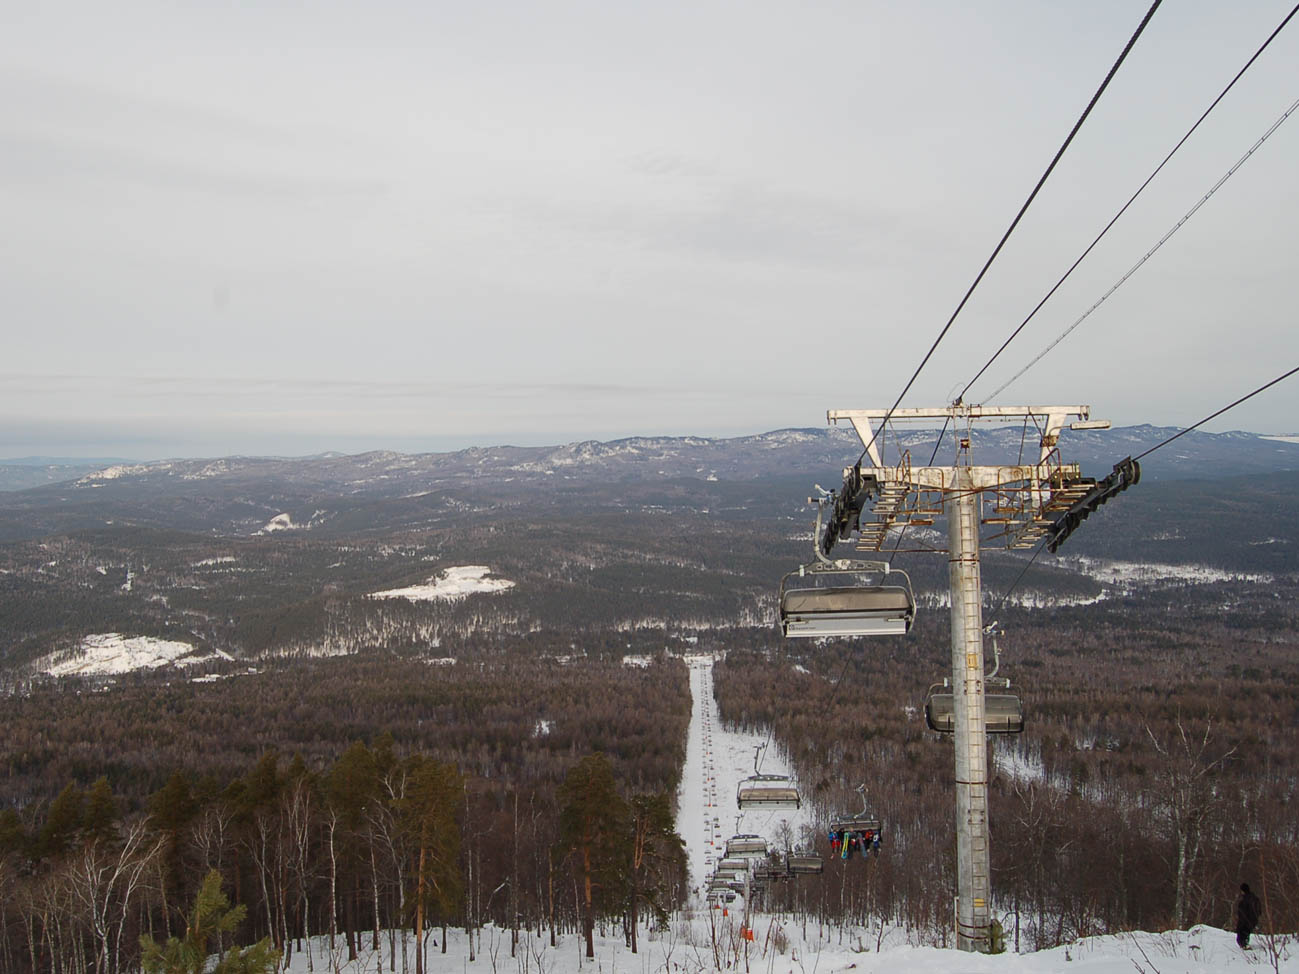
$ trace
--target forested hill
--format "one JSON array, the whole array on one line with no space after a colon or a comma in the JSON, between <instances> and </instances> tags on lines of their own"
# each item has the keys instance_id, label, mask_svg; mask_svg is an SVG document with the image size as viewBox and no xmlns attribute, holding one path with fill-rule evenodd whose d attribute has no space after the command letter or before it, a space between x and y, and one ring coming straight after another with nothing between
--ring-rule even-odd
<instances>
[{"instance_id":1,"label":"forested hill","mask_svg":"<svg viewBox=\"0 0 1299 974\"><path fill-rule=\"evenodd\" d=\"M428 526L469 511L497 510L521 503L569 513L588 504L670 509L683 491L708 500L712 513L788 510L817 483L835 487L843 467L857 461L862 446L850 428L791 429L738 438L639 437L607 442L590 441L554 447L487 447L440 454L375 453L294 458L234 457L107 465L90 470L71 461L39 468L46 478L65 468L69 479L30 488L31 463L11 469L0 463L0 542L121 524L225 535L249 535L290 529L331 534ZM1242 432L1215 434L1191 432L1142 461L1144 480L1213 479L1299 470L1299 444ZM1176 434L1176 429L1140 426L1106 431L1066 431L1060 444L1064 460L1079 463L1085 476L1103 477L1123 457L1135 456ZM975 432L974 449L979 462L1016 462L1037 457L1033 432L1009 427ZM932 454L936 433L920 431L885 446L886 462L908 449L916 463ZM941 445L939 461L945 463L956 442L949 434Z\"/></svg>"},{"instance_id":2,"label":"forested hill","mask_svg":"<svg viewBox=\"0 0 1299 974\"><path fill-rule=\"evenodd\" d=\"M421 654L440 640L490 634L502 638L542 631L660 628L679 635L716 627L773 625L779 578L810 556L812 483L830 484L860 450L844 433L788 431L742 440L640 440L538 451L499 449L435 456L384 454L292 460L230 458L104 469L69 483L0 495L0 674L58 653L74 654L91 637L114 634L184 643L200 658L338 654L381 651ZM1282 466L1298 447L1245 434L1190 434L1150 458L1199 454L1200 479L1148 476L1099 510L1057 555L1038 558L1014 597L1042 607L1149 592L1174 585L1266 580L1275 595L1299 569L1299 471L1239 472L1250 464ZM946 563L906 549L942 546L942 524L910 531L900 558L922 598L945 598ZM507 584L463 598L372 598L377 593L427 585L456 566L479 566ZM1000 598L1020 572L1027 555L986 547L984 580L990 598ZM1079 443L1111 436L1109 458L1136 452L1166 431L1147 429L1135 443L1132 431L1068 435ZM1209 461L1235 452L1241 462Z\"/></svg>"},{"instance_id":3,"label":"forested hill","mask_svg":"<svg viewBox=\"0 0 1299 974\"><path fill-rule=\"evenodd\" d=\"M798 428L730 438L691 437L634 437L604 442L586 441L544 447L487 446L446 453L407 454L379 451L355 455L327 454L299 458L238 456L215 459L178 459L139 463L58 458L25 458L0 462L0 492L81 481L79 486L108 487L117 482L141 485L171 481L238 484L261 481L327 490L352 489L394 496L414 484L462 482L488 476L612 480L616 481L692 476L747 480L798 470L820 477L856 460L862 444L847 424L823 428ZM1179 438L1176 447L1154 453L1145 463L1146 475L1154 478L1222 476L1299 468L1299 438L1273 438L1240 430L1216 434L1194 431ZM1180 432L1175 428L1142 425L1097 431L1065 431L1060 444L1066 460L1081 463L1085 475L1105 474L1116 460L1138 454ZM1035 453L1034 432L1018 426L975 430L973 445L985 462L1016 462ZM895 459L898 449L910 450L916 459L931 455L938 431L917 430L883 441L886 461ZM950 432L939 451L941 459L956 447Z\"/></svg>"}]
</instances>

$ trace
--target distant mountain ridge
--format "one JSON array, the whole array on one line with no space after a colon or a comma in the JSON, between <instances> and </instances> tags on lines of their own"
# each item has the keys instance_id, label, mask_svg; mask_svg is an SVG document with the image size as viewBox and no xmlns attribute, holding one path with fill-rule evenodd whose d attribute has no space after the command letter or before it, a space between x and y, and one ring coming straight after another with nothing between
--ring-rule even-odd
<instances>
[{"instance_id":1,"label":"distant mountain ridge","mask_svg":"<svg viewBox=\"0 0 1299 974\"><path fill-rule=\"evenodd\" d=\"M608 441L589 440L544 447L490 446L443 453L404 454L385 450L352 455L330 453L298 458L240 456L99 464L70 460L64 464L0 463L0 490L13 491L72 481L79 488L149 482L230 482L291 479L298 486L392 495L422 487L470 482L486 477L575 477L620 481L688 477L746 480L804 471L823 481L833 481L841 468L856 461L862 446L850 426L786 429L733 438L640 436ZM1209 478L1299 469L1299 443L1242 431L1219 433L1190 432L1142 462L1145 477L1171 479ZM1142 425L1103 431L1065 431L1059 446L1063 460L1080 464L1086 476L1104 476L1119 459L1136 455L1177 434L1179 429ZM1037 457L1037 433L1016 426L975 430L973 459L975 463L1030 462ZM884 442L886 462L895 460L900 449L911 451L913 465L928 464L938 431L914 430ZM936 463L951 463L957 439L945 435Z\"/></svg>"}]
</instances>

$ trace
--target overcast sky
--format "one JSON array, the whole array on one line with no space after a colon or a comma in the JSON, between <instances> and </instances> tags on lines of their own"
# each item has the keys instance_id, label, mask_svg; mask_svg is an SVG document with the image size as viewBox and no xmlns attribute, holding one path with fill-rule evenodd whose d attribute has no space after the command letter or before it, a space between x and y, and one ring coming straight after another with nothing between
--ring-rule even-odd
<instances>
[{"instance_id":1,"label":"overcast sky","mask_svg":"<svg viewBox=\"0 0 1299 974\"><path fill-rule=\"evenodd\" d=\"M0 455L164 456L449 448L650 434L730 435L825 423L825 409L891 406L1145 12L1147 1L1074 3L676 2L162 2L6 2L0 39L0 298L5 338L0 370ZM1296 296L1299 291L1299 117L1282 126L1155 257L1052 353L993 400L997 404L1085 403L1116 424L1186 425L1299 363ZM953 398L1290 10L1292 0L1166 1L903 405L937 406ZM1299 96L1299 22L1291 23L1135 206L967 397L980 402L1052 342L1151 248ZM1230 413L1209 429L1299 432L1299 377Z\"/></svg>"}]
</instances>

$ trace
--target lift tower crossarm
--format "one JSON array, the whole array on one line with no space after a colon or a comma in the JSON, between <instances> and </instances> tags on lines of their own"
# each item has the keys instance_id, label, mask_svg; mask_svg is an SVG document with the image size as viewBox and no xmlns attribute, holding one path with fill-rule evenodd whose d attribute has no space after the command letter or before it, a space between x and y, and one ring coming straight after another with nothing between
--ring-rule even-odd
<instances>
[{"instance_id":1,"label":"lift tower crossarm","mask_svg":"<svg viewBox=\"0 0 1299 974\"><path fill-rule=\"evenodd\" d=\"M850 420L866 449L871 465L856 464L844 470L843 488L836 494L818 543L822 554L828 558L835 544L857 531L857 549L864 552L880 552L890 531L899 524L930 524L959 477L964 489L986 494L992 502L990 515L979 517L983 524L999 526L997 536L1011 549L1034 546L1065 511L1085 495L1094 483L1081 477L1078 465L1062 463L1057 446L1064 428L1095 429L1109 427L1105 421L1091 421L1089 405L985 406L958 404L937 409L857 410L829 410L828 421ZM880 440L881 423L939 420L967 430L978 422L1022 420L1033 425L1040 435L1037 462L983 466L969 464L969 440L962 435L962 458L953 466L912 467L910 453L904 449L896 466L884 466ZM869 506L869 520L862 519Z\"/></svg>"},{"instance_id":2,"label":"lift tower crossarm","mask_svg":"<svg viewBox=\"0 0 1299 974\"><path fill-rule=\"evenodd\" d=\"M957 404L943 409L908 408L869 410L827 410L827 421L837 425L841 419L851 421L874 467L884 467L872 421L894 421L932 419L959 420L1043 418L1040 463L1045 461L1047 456L1056 445L1068 417L1074 416L1084 423L1090 421L1090 407L1085 405L1008 407Z\"/></svg>"}]
</instances>

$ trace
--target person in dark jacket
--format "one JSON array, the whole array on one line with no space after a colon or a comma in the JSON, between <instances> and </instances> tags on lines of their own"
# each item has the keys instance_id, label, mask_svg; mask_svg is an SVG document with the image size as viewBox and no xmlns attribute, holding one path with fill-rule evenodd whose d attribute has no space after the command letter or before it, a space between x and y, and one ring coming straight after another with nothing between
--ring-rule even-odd
<instances>
[{"instance_id":1,"label":"person in dark jacket","mask_svg":"<svg viewBox=\"0 0 1299 974\"><path fill-rule=\"evenodd\" d=\"M1257 926L1261 911L1260 902L1247 883L1242 883L1240 887L1241 896L1236 906L1236 925L1237 943L1243 949L1249 949L1249 939L1251 934Z\"/></svg>"}]
</instances>

